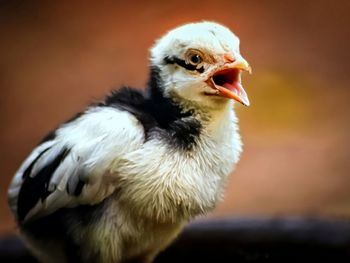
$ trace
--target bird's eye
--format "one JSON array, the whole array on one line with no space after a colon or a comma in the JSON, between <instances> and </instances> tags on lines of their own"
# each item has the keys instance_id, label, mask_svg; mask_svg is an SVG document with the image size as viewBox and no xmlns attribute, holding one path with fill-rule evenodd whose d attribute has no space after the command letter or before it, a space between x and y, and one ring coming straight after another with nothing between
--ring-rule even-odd
<instances>
[{"instance_id":1,"label":"bird's eye","mask_svg":"<svg viewBox=\"0 0 350 263\"><path fill-rule=\"evenodd\" d=\"M191 64L196 65L200 64L202 61L202 60L201 56L197 54L193 54L190 58L190 60Z\"/></svg>"}]
</instances>

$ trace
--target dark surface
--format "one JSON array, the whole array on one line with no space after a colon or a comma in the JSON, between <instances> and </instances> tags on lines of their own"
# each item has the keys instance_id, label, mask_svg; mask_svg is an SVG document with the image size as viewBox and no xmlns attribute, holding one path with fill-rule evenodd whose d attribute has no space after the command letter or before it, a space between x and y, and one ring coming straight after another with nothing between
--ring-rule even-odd
<instances>
[{"instance_id":1,"label":"dark surface","mask_svg":"<svg viewBox=\"0 0 350 263\"><path fill-rule=\"evenodd\" d=\"M159 256L156 262L184 262L191 258L195 258L195 262L298 262L324 260L327 262L350 262L350 223L344 222L340 222L324 221L316 219L225 219L208 222L198 223L191 225L172 246Z\"/></svg>"},{"instance_id":2,"label":"dark surface","mask_svg":"<svg viewBox=\"0 0 350 263\"><path fill-rule=\"evenodd\" d=\"M306 260L312 262L322 260L329 262L350 262L350 222L340 221L328 221L317 219L301 219L297 218L287 219L238 219L234 218L193 223L189 226L172 246L158 256L155 263L166 262L301 262ZM0 262L36 262L28 253L19 239L13 235L0 239Z\"/></svg>"}]
</instances>

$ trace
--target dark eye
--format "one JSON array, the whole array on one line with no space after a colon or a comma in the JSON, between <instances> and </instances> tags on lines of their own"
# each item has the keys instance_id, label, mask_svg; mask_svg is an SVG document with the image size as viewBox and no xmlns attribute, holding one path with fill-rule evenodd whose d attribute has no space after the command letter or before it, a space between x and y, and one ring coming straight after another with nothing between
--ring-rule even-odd
<instances>
[{"instance_id":1,"label":"dark eye","mask_svg":"<svg viewBox=\"0 0 350 263\"><path fill-rule=\"evenodd\" d=\"M191 56L190 59L191 64L196 65L200 64L202 61L202 59L200 55L196 54L195 54Z\"/></svg>"}]
</instances>

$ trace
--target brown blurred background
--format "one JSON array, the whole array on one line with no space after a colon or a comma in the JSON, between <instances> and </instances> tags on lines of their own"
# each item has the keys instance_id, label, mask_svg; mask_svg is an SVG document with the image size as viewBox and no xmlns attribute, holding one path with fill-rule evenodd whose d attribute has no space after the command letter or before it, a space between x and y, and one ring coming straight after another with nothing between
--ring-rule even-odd
<instances>
[{"instance_id":1,"label":"brown blurred background","mask_svg":"<svg viewBox=\"0 0 350 263\"><path fill-rule=\"evenodd\" d=\"M13 232L15 227L7 207L6 192L11 178L20 164L42 137L59 123L67 119L89 103L103 97L110 89L124 84L143 87L148 75L148 49L155 39L171 28L187 22L203 20L212 20L225 24L240 36L242 53L252 65L254 74L243 79L252 104L248 109L237 105L245 147L244 154L229 184L225 198L212 216L234 215L247 216L276 216L293 215L350 218L350 147L349 136L350 126L349 53L350 2L346 0L330 1L278 1L227 1L145 1L122 3L115 1L41 1L0 0L0 169L0 233Z\"/></svg>"}]
</instances>

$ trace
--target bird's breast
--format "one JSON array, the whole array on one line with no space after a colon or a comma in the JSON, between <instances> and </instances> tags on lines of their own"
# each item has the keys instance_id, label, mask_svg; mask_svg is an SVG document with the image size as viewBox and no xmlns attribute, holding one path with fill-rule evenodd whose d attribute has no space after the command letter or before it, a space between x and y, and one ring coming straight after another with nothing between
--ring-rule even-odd
<instances>
[{"instance_id":1,"label":"bird's breast","mask_svg":"<svg viewBox=\"0 0 350 263\"><path fill-rule=\"evenodd\" d=\"M126 155L119 165L118 173L120 180L121 188L120 199L124 202L129 203L137 214L151 218L155 218L159 221L170 221L174 222L180 219L188 219L198 214L202 214L213 208L220 197L227 177L231 171L238 157L240 150L240 141L234 142L232 140L219 142L203 135L194 149L188 151L180 150L159 140L151 140L146 142L141 148ZM235 142L239 147L235 151Z\"/></svg>"}]
</instances>

